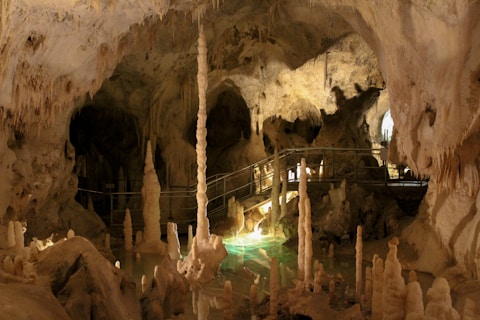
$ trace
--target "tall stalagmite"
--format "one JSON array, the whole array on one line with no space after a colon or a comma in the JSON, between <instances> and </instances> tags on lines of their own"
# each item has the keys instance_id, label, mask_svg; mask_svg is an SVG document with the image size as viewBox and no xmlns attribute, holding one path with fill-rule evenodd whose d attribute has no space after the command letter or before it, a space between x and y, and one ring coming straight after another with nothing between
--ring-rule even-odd
<instances>
[{"instance_id":1,"label":"tall stalagmite","mask_svg":"<svg viewBox=\"0 0 480 320\"><path fill-rule=\"evenodd\" d=\"M305 265L304 267L305 259L305 212L307 193L307 184L306 167L306 163L304 158L301 159L300 175L299 188L298 186L299 195L299 199L298 206L299 210L298 231L298 257L297 259L298 263L297 276L299 280L304 280L305 274Z\"/></svg>"},{"instance_id":2,"label":"tall stalagmite","mask_svg":"<svg viewBox=\"0 0 480 320\"><path fill-rule=\"evenodd\" d=\"M209 234L209 224L207 216L207 205L208 201L207 197L206 170L206 164L207 160L206 149L207 143L206 138L207 134L206 123L207 116L206 107L206 94L208 83L208 74L207 49L205 36L202 23L199 28L198 49L197 61L198 67L197 77L199 105L196 132L197 178L197 191L196 195L198 208L197 215L197 223L196 236L200 242L208 240Z\"/></svg>"},{"instance_id":3,"label":"tall stalagmite","mask_svg":"<svg viewBox=\"0 0 480 320\"><path fill-rule=\"evenodd\" d=\"M272 186L271 195L272 207L270 223L270 230L271 234L275 235L278 221L280 214L280 205L279 201L280 189L280 167L278 150L279 149L275 148L274 153L274 168Z\"/></svg>"},{"instance_id":4,"label":"tall stalagmite","mask_svg":"<svg viewBox=\"0 0 480 320\"><path fill-rule=\"evenodd\" d=\"M143 215L144 223L143 242L138 245L135 249L138 252L163 252L165 245L161 240L160 217L160 186L156 172L153 163L153 157L150 140L147 145L145 161L144 174L142 191L143 203Z\"/></svg>"},{"instance_id":5,"label":"tall stalagmite","mask_svg":"<svg viewBox=\"0 0 480 320\"><path fill-rule=\"evenodd\" d=\"M310 290L310 287L312 283L312 264L313 252L312 239L311 206L310 199L307 195L305 202L305 217L304 221L305 235L304 258L304 284L305 288Z\"/></svg>"},{"instance_id":6,"label":"tall stalagmite","mask_svg":"<svg viewBox=\"0 0 480 320\"><path fill-rule=\"evenodd\" d=\"M209 223L207 215L206 174L206 96L207 80L208 74L206 42L203 25L199 24L198 52L198 73L197 77L199 89L199 106L197 126L197 143L196 147L198 168L197 173L198 182L197 185L197 203L198 207L197 216L197 232L195 236L192 240L192 244L190 252L184 260L178 262L177 269L180 273L184 273L195 296L209 282L213 279L223 259L228 255L222 237L209 233Z\"/></svg>"},{"instance_id":7,"label":"tall stalagmite","mask_svg":"<svg viewBox=\"0 0 480 320\"><path fill-rule=\"evenodd\" d=\"M362 277L362 273L363 267L362 268L363 252L362 227L359 224L357 227L356 249L356 289L355 293L357 302L358 301L360 301L360 297L362 293L363 288L362 287L363 281Z\"/></svg>"}]
</instances>

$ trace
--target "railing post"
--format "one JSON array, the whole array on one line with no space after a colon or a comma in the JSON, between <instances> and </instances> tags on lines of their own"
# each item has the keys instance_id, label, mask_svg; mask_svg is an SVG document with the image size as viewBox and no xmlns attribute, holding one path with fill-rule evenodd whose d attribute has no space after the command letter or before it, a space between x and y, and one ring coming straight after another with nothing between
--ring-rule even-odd
<instances>
[{"instance_id":1,"label":"railing post","mask_svg":"<svg viewBox=\"0 0 480 320\"><path fill-rule=\"evenodd\" d=\"M109 197L110 195L110 226L113 226L113 216L114 212L113 205L113 195L110 190Z\"/></svg>"},{"instance_id":2,"label":"railing post","mask_svg":"<svg viewBox=\"0 0 480 320\"><path fill-rule=\"evenodd\" d=\"M260 175L259 178L259 185L260 183L259 194L263 193L262 192L263 178L263 170L261 166L259 166Z\"/></svg>"},{"instance_id":3,"label":"railing post","mask_svg":"<svg viewBox=\"0 0 480 320\"><path fill-rule=\"evenodd\" d=\"M223 182L223 194L222 198L223 202L223 207L225 207L226 203L226 178L224 177L222 178Z\"/></svg>"},{"instance_id":4,"label":"railing post","mask_svg":"<svg viewBox=\"0 0 480 320\"><path fill-rule=\"evenodd\" d=\"M353 163L354 167L354 181L357 182L357 162L358 164L357 159L357 150L354 150L354 165Z\"/></svg>"},{"instance_id":5,"label":"railing post","mask_svg":"<svg viewBox=\"0 0 480 320\"><path fill-rule=\"evenodd\" d=\"M251 165L249 171L250 171L249 174L250 191L249 195L251 196L253 193L253 185L255 180L254 177L254 169L253 165Z\"/></svg>"}]
</instances>

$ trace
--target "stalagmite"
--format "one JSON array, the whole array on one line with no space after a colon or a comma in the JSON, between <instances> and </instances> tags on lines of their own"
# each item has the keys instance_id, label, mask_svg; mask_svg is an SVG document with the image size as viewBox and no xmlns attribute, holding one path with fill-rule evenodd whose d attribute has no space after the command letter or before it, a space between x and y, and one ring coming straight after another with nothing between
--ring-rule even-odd
<instances>
[{"instance_id":1,"label":"stalagmite","mask_svg":"<svg viewBox=\"0 0 480 320\"><path fill-rule=\"evenodd\" d=\"M297 275L298 279L303 281L305 276L305 265L304 267L305 259L305 213L307 193L307 184L306 165L305 158L301 159L300 175L300 179L298 188L299 194L299 199L298 206L299 210L298 229L298 259L297 257L298 264Z\"/></svg>"},{"instance_id":2,"label":"stalagmite","mask_svg":"<svg viewBox=\"0 0 480 320\"><path fill-rule=\"evenodd\" d=\"M233 320L233 303L232 290L232 286L231 281L227 280L224 284L224 292L223 299L224 297L223 308L224 320Z\"/></svg>"},{"instance_id":3,"label":"stalagmite","mask_svg":"<svg viewBox=\"0 0 480 320\"><path fill-rule=\"evenodd\" d=\"M278 222L280 214L280 205L279 201L280 189L280 167L278 150L279 149L275 148L274 153L274 164L273 177L271 193L272 209L272 213L270 219L270 233L274 235L276 234L276 229Z\"/></svg>"},{"instance_id":4,"label":"stalagmite","mask_svg":"<svg viewBox=\"0 0 480 320\"><path fill-rule=\"evenodd\" d=\"M24 233L22 225L23 224L19 221L15 221L14 224L14 231L15 243L15 247L17 251L22 250L24 247Z\"/></svg>"},{"instance_id":5,"label":"stalagmite","mask_svg":"<svg viewBox=\"0 0 480 320\"><path fill-rule=\"evenodd\" d=\"M383 313L383 303L382 299L383 295L383 280L384 266L383 259L379 258L375 253L373 260L372 275L373 284L372 282L372 308L371 306L372 312L372 320L378 320L382 319Z\"/></svg>"},{"instance_id":6,"label":"stalagmite","mask_svg":"<svg viewBox=\"0 0 480 320\"><path fill-rule=\"evenodd\" d=\"M362 305L362 310L369 312L371 311L372 299L373 285L373 281L372 268L368 265L365 270L365 285L364 294L365 296L364 305Z\"/></svg>"},{"instance_id":7,"label":"stalagmite","mask_svg":"<svg viewBox=\"0 0 480 320\"><path fill-rule=\"evenodd\" d=\"M255 320L257 319L256 314L257 294L257 288L256 284L252 284L250 288L249 295L249 305L251 320Z\"/></svg>"},{"instance_id":8,"label":"stalagmite","mask_svg":"<svg viewBox=\"0 0 480 320\"><path fill-rule=\"evenodd\" d=\"M148 140L146 151L144 172L142 192L143 206L144 231L143 234L143 242L136 246L135 250L139 252L157 252L164 253L165 245L161 240L161 234L160 221L161 217L160 212L160 186L153 162L153 157L151 144Z\"/></svg>"},{"instance_id":9,"label":"stalagmite","mask_svg":"<svg viewBox=\"0 0 480 320\"><path fill-rule=\"evenodd\" d=\"M463 310L463 320L473 320L477 319L478 320L478 318L475 313L476 304L475 301L469 298L466 298Z\"/></svg>"},{"instance_id":10,"label":"stalagmite","mask_svg":"<svg viewBox=\"0 0 480 320\"><path fill-rule=\"evenodd\" d=\"M397 248L399 241L397 237L393 237L388 243L389 249L385 263L383 278L383 296L382 300L383 308L383 320L403 320L405 316L405 308L406 288L402 274L401 276L402 268L397 256Z\"/></svg>"},{"instance_id":11,"label":"stalagmite","mask_svg":"<svg viewBox=\"0 0 480 320\"><path fill-rule=\"evenodd\" d=\"M13 261L10 256L6 255L3 261L3 270L8 273L13 275L14 273L14 265Z\"/></svg>"},{"instance_id":12,"label":"stalagmite","mask_svg":"<svg viewBox=\"0 0 480 320\"><path fill-rule=\"evenodd\" d=\"M30 249L30 259L28 259L32 262L34 262L38 261L39 254L36 241L38 240L32 240L30 243L29 247Z\"/></svg>"},{"instance_id":13,"label":"stalagmite","mask_svg":"<svg viewBox=\"0 0 480 320\"><path fill-rule=\"evenodd\" d=\"M335 247L333 243L330 243L329 245L328 254L328 258L334 258L335 254Z\"/></svg>"},{"instance_id":14,"label":"stalagmite","mask_svg":"<svg viewBox=\"0 0 480 320\"><path fill-rule=\"evenodd\" d=\"M136 233L135 238L135 245L137 246L143 242L143 232L140 230L139 229Z\"/></svg>"},{"instance_id":15,"label":"stalagmite","mask_svg":"<svg viewBox=\"0 0 480 320\"><path fill-rule=\"evenodd\" d=\"M452 299L450 293L450 288L448 283L446 279L442 277L439 277L434 280L431 288L427 292L428 303L425 309L425 314L423 320L435 320L439 319L456 320L460 320L460 316L457 311L453 308L452 303Z\"/></svg>"},{"instance_id":16,"label":"stalagmite","mask_svg":"<svg viewBox=\"0 0 480 320\"><path fill-rule=\"evenodd\" d=\"M363 251L362 231L362 228L359 224L357 227L356 249L356 284L355 297L357 302L360 301L360 297L362 293L363 289L362 286L363 282L362 273L363 268L362 265L363 258L363 254L362 249Z\"/></svg>"},{"instance_id":17,"label":"stalagmite","mask_svg":"<svg viewBox=\"0 0 480 320\"><path fill-rule=\"evenodd\" d=\"M407 285L407 293L405 307L405 313L406 319L412 320L417 319L423 319L424 312L423 295L421 286L417 279L415 271L410 271L409 276L409 282Z\"/></svg>"},{"instance_id":18,"label":"stalagmite","mask_svg":"<svg viewBox=\"0 0 480 320\"><path fill-rule=\"evenodd\" d=\"M177 229L177 224L173 222L168 222L167 225L167 241L168 253L172 261L176 262L175 261L180 259L181 258L180 251L180 246Z\"/></svg>"},{"instance_id":19,"label":"stalagmite","mask_svg":"<svg viewBox=\"0 0 480 320\"><path fill-rule=\"evenodd\" d=\"M14 221L10 221L8 222L7 233L7 248L11 248L15 247L15 234L14 225Z\"/></svg>"},{"instance_id":20,"label":"stalagmite","mask_svg":"<svg viewBox=\"0 0 480 320\"><path fill-rule=\"evenodd\" d=\"M198 50L197 62L198 66L197 79L198 87L199 107L198 112L196 132L196 138L197 142L196 146L197 164L197 195L196 193L198 207L197 214L197 224L196 237L201 241L207 241L209 236L209 224L207 216L207 203L206 166L206 162L207 158L206 153L206 138L207 134L206 127L206 120L207 116L206 109L206 94L208 83L208 74L207 49L205 36L203 28L203 23L199 27Z\"/></svg>"},{"instance_id":21,"label":"stalagmite","mask_svg":"<svg viewBox=\"0 0 480 320\"><path fill-rule=\"evenodd\" d=\"M133 248L133 235L132 222L130 210L131 209L127 208L125 210L125 216L123 224L124 242L124 247L126 251L131 251Z\"/></svg>"},{"instance_id":22,"label":"stalagmite","mask_svg":"<svg viewBox=\"0 0 480 320\"><path fill-rule=\"evenodd\" d=\"M197 305L197 319L200 320L208 320L209 313L210 309L210 302L208 296L207 296L201 291L200 291L198 296Z\"/></svg>"},{"instance_id":23,"label":"stalagmite","mask_svg":"<svg viewBox=\"0 0 480 320\"><path fill-rule=\"evenodd\" d=\"M75 233L74 230L70 229L69 229L67 233L67 239L71 239L71 238L75 237Z\"/></svg>"},{"instance_id":24,"label":"stalagmite","mask_svg":"<svg viewBox=\"0 0 480 320\"><path fill-rule=\"evenodd\" d=\"M326 275L324 268L322 263L321 263L317 260L315 260L314 263L314 272L315 270L314 279L314 293L318 293L322 292L322 284L323 280Z\"/></svg>"},{"instance_id":25,"label":"stalagmite","mask_svg":"<svg viewBox=\"0 0 480 320\"><path fill-rule=\"evenodd\" d=\"M196 150L197 156L197 220L197 230L192 242L192 249L182 262L181 260L177 265L177 269L180 273L184 273L191 286L193 291L199 290L212 280L219 267L220 264L228 254L224 245L222 237L213 234L209 235L209 222L207 216L206 171L206 93L208 76L207 53L205 35L203 29L203 25L199 24L199 28L198 49L199 53L197 58L198 66L197 78L199 94L199 105L196 136L197 140Z\"/></svg>"},{"instance_id":26,"label":"stalagmite","mask_svg":"<svg viewBox=\"0 0 480 320\"><path fill-rule=\"evenodd\" d=\"M20 277L23 277L24 274L23 269L23 259L20 255L16 255L13 262L13 275Z\"/></svg>"},{"instance_id":27,"label":"stalagmite","mask_svg":"<svg viewBox=\"0 0 480 320\"><path fill-rule=\"evenodd\" d=\"M189 252L190 251L192 246L193 238L193 229L192 225L189 225L188 228L187 244L187 248Z\"/></svg>"},{"instance_id":28,"label":"stalagmite","mask_svg":"<svg viewBox=\"0 0 480 320\"><path fill-rule=\"evenodd\" d=\"M270 300L269 319L276 319L278 318L277 314L278 304L278 271L277 258L273 257L271 260L270 281Z\"/></svg>"},{"instance_id":29,"label":"stalagmite","mask_svg":"<svg viewBox=\"0 0 480 320\"><path fill-rule=\"evenodd\" d=\"M286 168L282 168L281 175L282 184L281 191L281 195L280 214L280 218L282 218L286 216L287 212L287 202L288 182L288 174L287 170L284 169Z\"/></svg>"},{"instance_id":30,"label":"stalagmite","mask_svg":"<svg viewBox=\"0 0 480 320\"><path fill-rule=\"evenodd\" d=\"M332 305L336 304L337 300L337 296L335 292L336 288L336 284L334 279L331 279L329 282L328 288L329 298L329 304Z\"/></svg>"},{"instance_id":31,"label":"stalagmite","mask_svg":"<svg viewBox=\"0 0 480 320\"><path fill-rule=\"evenodd\" d=\"M305 240L304 263L304 287L310 291L312 280L312 259L313 255L312 238L311 215L311 206L310 199L308 196L305 200L305 217L304 221L305 235Z\"/></svg>"},{"instance_id":32,"label":"stalagmite","mask_svg":"<svg viewBox=\"0 0 480 320\"><path fill-rule=\"evenodd\" d=\"M148 283L146 275L142 275L141 280L141 289L142 293L146 293L145 292L148 286Z\"/></svg>"}]
</instances>

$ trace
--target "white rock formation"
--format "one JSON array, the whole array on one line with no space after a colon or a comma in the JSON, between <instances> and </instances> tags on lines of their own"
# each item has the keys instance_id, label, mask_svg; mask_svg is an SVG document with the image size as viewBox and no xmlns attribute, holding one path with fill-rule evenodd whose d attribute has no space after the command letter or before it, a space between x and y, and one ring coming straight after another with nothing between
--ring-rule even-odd
<instances>
[{"instance_id":1,"label":"white rock formation","mask_svg":"<svg viewBox=\"0 0 480 320\"><path fill-rule=\"evenodd\" d=\"M298 188L299 196L298 209L299 207L298 230L298 253L297 261L298 259L297 268L297 278L302 281L305 277L305 218L307 193L307 184L306 163L304 158L302 158L300 168L300 179Z\"/></svg>"},{"instance_id":2,"label":"white rock formation","mask_svg":"<svg viewBox=\"0 0 480 320\"><path fill-rule=\"evenodd\" d=\"M160 186L156 172L153 163L153 155L150 141L148 141L146 150L143 185L142 189L143 207L143 216L144 224L143 241L135 246L135 252L150 252L165 253L166 246L161 240L161 236L160 221L161 217L160 210Z\"/></svg>"}]
</instances>

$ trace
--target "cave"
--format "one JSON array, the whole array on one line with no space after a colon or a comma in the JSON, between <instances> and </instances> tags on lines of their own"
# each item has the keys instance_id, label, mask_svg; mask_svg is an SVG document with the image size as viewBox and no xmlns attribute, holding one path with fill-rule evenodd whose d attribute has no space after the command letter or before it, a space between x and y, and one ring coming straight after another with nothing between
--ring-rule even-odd
<instances>
[{"instance_id":1,"label":"cave","mask_svg":"<svg viewBox=\"0 0 480 320\"><path fill-rule=\"evenodd\" d=\"M9 318L71 319L76 318L167 318L184 313L193 320L193 310L185 310L185 298L192 287L194 302L203 309L214 302L196 294L212 279L228 297L228 279L242 279L233 285L264 284L269 276L252 271L243 257L237 259L243 266L237 274L228 261L219 269L225 243L248 228L254 237L265 236L258 228L277 234L275 215L281 206L288 206L282 223L293 244L300 239L299 221L310 202L312 226L302 225L316 239L315 254L329 259L329 243L338 247L336 261L348 265L356 248L359 226L364 228L363 264L379 271L378 257L385 257L385 280L393 279L400 293L387 296L384 315L401 314L400 318L429 316L437 319L447 313L466 319L479 317L480 221L477 204L480 192L479 131L480 2L476 1L399 1L387 2L316 0L221 1L185 0L131 2L91 0L53 2L36 0L1 2L0 51L0 217L0 309ZM318 262L305 279L297 275L296 285L284 284L279 303L274 290L249 311L267 319L276 302L283 309L270 317L313 318L320 307L331 318L370 318L376 311L371 300L366 303L358 292L351 293L352 270L347 281L332 271L331 283L312 283L321 272ZM287 275L301 264L300 247L292 252L274 242L272 251L260 251L255 260L262 270ZM432 289L424 298L406 297L416 278L402 279L401 268L430 276ZM287 204L276 202L298 187L307 174L309 200L295 196ZM193 224L199 230L185 252L174 252L175 235L187 237ZM149 281L133 280L132 264L142 260L149 263ZM409 177L393 181L387 165L409 169ZM426 301L414 311L402 309L408 301ZM134 234L140 243L127 250L123 246ZM255 210L269 202L271 211L260 217ZM255 208L239 215L247 200L255 200ZM150 262L144 248L157 248L154 262ZM232 301L237 316L246 306L236 299ZM285 269L283 257L300 259ZM394 129L385 129L386 115L390 113ZM434 314L435 305L443 306L444 314ZM314 307L306 302L311 296L319 299ZM308 174L300 159L309 159ZM227 314L229 301L220 304ZM247 220L256 224L241 228ZM340 260L344 252L350 260Z\"/></svg>"}]
</instances>

